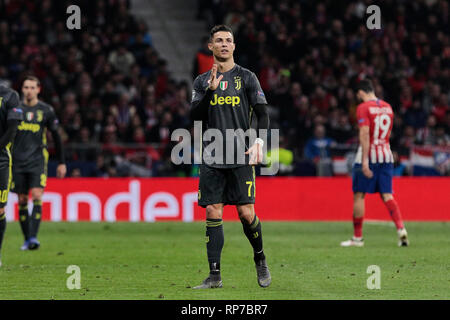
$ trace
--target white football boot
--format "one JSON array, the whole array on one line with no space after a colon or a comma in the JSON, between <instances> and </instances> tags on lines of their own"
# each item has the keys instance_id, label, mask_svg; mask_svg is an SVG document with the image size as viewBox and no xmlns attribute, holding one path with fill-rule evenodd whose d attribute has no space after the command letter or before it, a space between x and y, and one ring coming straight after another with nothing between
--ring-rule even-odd
<instances>
[{"instance_id":1,"label":"white football boot","mask_svg":"<svg viewBox=\"0 0 450 320\"><path fill-rule=\"evenodd\" d=\"M409 246L409 243L408 236L407 232L405 228L402 228L397 231L399 239L398 244L398 246L402 247L403 246Z\"/></svg>"},{"instance_id":2,"label":"white football boot","mask_svg":"<svg viewBox=\"0 0 450 320\"><path fill-rule=\"evenodd\" d=\"M358 247L363 247L364 245L364 243L363 238L359 238L353 237L350 239L342 242L339 244L343 247L349 247L353 246Z\"/></svg>"}]
</instances>

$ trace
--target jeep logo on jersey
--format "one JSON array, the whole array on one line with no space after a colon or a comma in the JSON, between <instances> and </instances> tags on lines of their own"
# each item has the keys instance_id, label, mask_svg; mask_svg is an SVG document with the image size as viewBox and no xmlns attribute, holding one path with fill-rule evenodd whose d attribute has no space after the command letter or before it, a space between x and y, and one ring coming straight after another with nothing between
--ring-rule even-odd
<instances>
[{"instance_id":1,"label":"jeep logo on jersey","mask_svg":"<svg viewBox=\"0 0 450 320\"><path fill-rule=\"evenodd\" d=\"M220 84L221 91L222 89L223 91L227 89L228 85L228 81L221 81Z\"/></svg>"},{"instance_id":2,"label":"jeep logo on jersey","mask_svg":"<svg viewBox=\"0 0 450 320\"><path fill-rule=\"evenodd\" d=\"M32 112L27 112L26 117L27 121L32 121L32 120L34 117L34 113Z\"/></svg>"},{"instance_id":3,"label":"jeep logo on jersey","mask_svg":"<svg viewBox=\"0 0 450 320\"><path fill-rule=\"evenodd\" d=\"M38 132L40 129L40 125L35 123L27 123L24 121L23 120L17 128L18 130L25 131L30 131L34 133Z\"/></svg>"},{"instance_id":4,"label":"jeep logo on jersey","mask_svg":"<svg viewBox=\"0 0 450 320\"><path fill-rule=\"evenodd\" d=\"M220 97L219 98L217 94L214 94L213 98L210 102L210 104L211 106L228 104L229 106L230 104L234 107L240 104L240 97L238 96L234 96Z\"/></svg>"}]
</instances>

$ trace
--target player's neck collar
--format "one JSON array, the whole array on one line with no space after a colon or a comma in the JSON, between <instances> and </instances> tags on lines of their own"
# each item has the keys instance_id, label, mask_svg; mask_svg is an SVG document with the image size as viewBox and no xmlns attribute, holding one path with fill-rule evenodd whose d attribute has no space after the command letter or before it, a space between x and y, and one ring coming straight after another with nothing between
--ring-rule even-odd
<instances>
[{"instance_id":1,"label":"player's neck collar","mask_svg":"<svg viewBox=\"0 0 450 320\"><path fill-rule=\"evenodd\" d=\"M37 98L36 103L30 104L25 103L25 102L24 100L23 105L25 105L27 107L34 107L38 105L39 103L39 98L38 100Z\"/></svg>"},{"instance_id":2,"label":"player's neck collar","mask_svg":"<svg viewBox=\"0 0 450 320\"><path fill-rule=\"evenodd\" d=\"M379 101L379 98L377 96L373 95L373 98L368 99L367 101Z\"/></svg>"},{"instance_id":3,"label":"player's neck collar","mask_svg":"<svg viewBox=\"0 0 450 320\"><path fill-rule=\"evenodd\" d=\"M224 72L221 72L218 70L219 75L220 74L224 74L232 71L238 66L236 65L238 64L234 63L233 67L230 69Z\"/></svg>"}]
</instances>

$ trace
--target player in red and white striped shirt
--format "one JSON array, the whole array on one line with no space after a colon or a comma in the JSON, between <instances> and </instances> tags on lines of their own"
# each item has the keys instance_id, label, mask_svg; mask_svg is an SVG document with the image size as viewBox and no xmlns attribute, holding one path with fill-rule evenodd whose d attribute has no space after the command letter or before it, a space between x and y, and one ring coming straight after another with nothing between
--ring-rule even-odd
<instances>
[{"instance_id":1,"label":"player in red and white striped shirt","mask_svg":"<svg viewBox=\"0 0 450 320\"><path fill-rule=\"evenodd\" d=\"M370 80L361 80L358 85L356 90L357 98L363 101L357 108L357 118L359 129L359 135L360 145L358 149L353 170L353 177L352 186L354 194L354 205L353 214L354 236L349 240L341 242L341 246L363 246L362 229L365 203L364 198L366 193L379 193L389 212L396 226L399 238L399 246L408 246L409 243L406 230L403 223L398 205L393 196L392 191L393 164L394 160L390 147L389 140L393 124L393 111L390 105L386 102L376 97Z\"/></svg>"}]
</instances>

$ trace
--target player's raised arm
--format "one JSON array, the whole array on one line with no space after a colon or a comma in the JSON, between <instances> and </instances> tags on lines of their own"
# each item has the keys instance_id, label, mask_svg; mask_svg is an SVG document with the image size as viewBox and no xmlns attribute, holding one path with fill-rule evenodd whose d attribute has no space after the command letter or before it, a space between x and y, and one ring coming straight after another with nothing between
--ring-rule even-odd
<instances>
[{"instance_id":1,"label":"player's raised arm","mask_svg":"<svg viewBox=\"0 0 450 320\"><path fill-rule=\"evenodd\" d=\"M217 64L214 64L211 70L210 76L208 82L208 86L206 89L202 87L202 82L200 77L197 77L194 82L194 86L191 105L191 120L207 120L208 116L208 109L212 95L219 85L219 84L223 77L221 74L217 79Z\"/></svg>"},{"instance_id":2,"label":"player's raised arm","mask_svg":"<svg viewBox=\"0 0 450 320\"><path fill-rule=\"evenodd\" d=\"M211 71L210 77L208 81L208 89L212 90L212 91L216 90L220 83L223 77L223 75L220 75L217 79L217 68L218 68L217 64L213 64Z\"/></svg>"}]
</instances>

